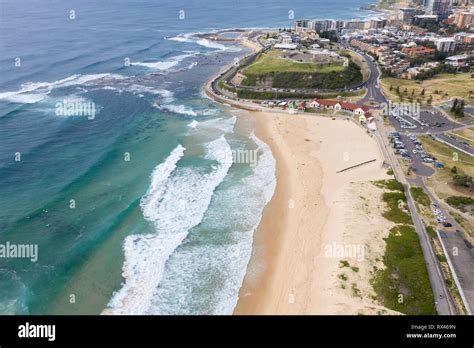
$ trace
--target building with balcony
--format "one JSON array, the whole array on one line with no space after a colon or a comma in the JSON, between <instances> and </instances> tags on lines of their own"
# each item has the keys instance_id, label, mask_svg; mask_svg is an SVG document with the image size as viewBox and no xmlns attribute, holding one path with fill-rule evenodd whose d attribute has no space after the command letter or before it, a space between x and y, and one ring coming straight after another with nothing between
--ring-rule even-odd
<instances>
[{"instance_id":1,"label":"building with balcony","mask_svg":"<svg viewBox=\"0 0 474 348\"><path fill-rule=\"evenodd\" d=\"M434 54L436 50L432 48L430 48L423 46L418 46L416 47L410 47L402 48L402 53L414 58L417 57L424 57L429 56Z\"/></svg>"}]
</instances>

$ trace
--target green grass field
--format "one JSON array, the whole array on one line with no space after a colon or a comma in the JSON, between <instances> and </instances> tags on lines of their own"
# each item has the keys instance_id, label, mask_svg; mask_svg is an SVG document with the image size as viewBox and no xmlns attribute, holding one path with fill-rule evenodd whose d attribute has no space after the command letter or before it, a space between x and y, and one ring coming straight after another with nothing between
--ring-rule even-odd
<instances>
[{"instance_id":1,"label":"green grass field","mask_svg":"<svg viewBox=\"0 0 474 348\"><path fill-rule=\"evenodd\" d=\"M426 207L429 207L431 202L429 197L426 193L421 187L413 186L409 188L411 189L410 190L414 200L419 204Z\"/></svg>"},{"instance_id":2,"label":"green grass field","mask_svg":"<svg viewBox=\"0 0 474 348\"><path fill-rule=\"evenodd\" d=\"M396 87L398 86L405 102L407 102L414 89L414 101L420 99L422 103L426 103L430 95L432 96L432 103L434 103L456 97L464 98L468 102L473 100L474 95L470 95L469 91L474 90L474 79L470 78L470 73L461 73L457 74L440 74L431 79L421 81L415 80L410 80L394 78L385 78L381 79L381 85L385 94L394 102L400 102L400 98L395 91ZM421 94L423 89L425 89L425 93L423 97ZM406 87L407 91L407 95L403 93ZM392 91L390 91L390 86L392 86Z\"/></svg>"},{"instance_id":3,"label":"green grass field","mask_svg":"<svg viewBox=\"0 0 474 348\"><path fill-rule=\"evenodd\" d=\"M408 315L436 315L435 301L430 282L425 262L418 237L413 227L409 226L402 225L391 228L389 236L386 239L386 251L383 260L385 265L385 269L377 271L373 279L373 285L379 300L384 306Z\"/></svg>"},{"instance_id":4,"label":"green grass field","mask_svg":"<svg viewBox=\"0 0 474 348\"><path fill-rule=\"evenodd\" d=\"M361 69L361 72L363 76L364 81L368 79L370 75L370 70L367 62L364 57L353 51L349 50L343 50L337 53L344 55L348 55L350 56L352 61L356 63Z\"/></svg>"},{"instance_id":5,"label":"green grass field","mask_svg":"<svg viewBox=\"0 0 474 348\"><path fill-rule=\"evenodd\" d=\"M390 221L397 223L404 224L413 224L411 216L408 211L407 201L404 192L385 192L382 197L383 201L387 204L388 208L383 214L383 217Z\"/></svg>"},{"instance_id":6,"label":"green grass field","mask_svg":"<svg viewBox=\"0 0 474 348\"><path fill-rule=\"evenodd\" d=\"M280 51L270 51L270 52L263 54L258 60L243 71L243 75L262 75L277 72L282 72L323 73L335 72L345 70L341 63L325 64L320 64L309 62L297 62L290 59L283 58L279 58Z\"/></svg>"},{"instance_id":7,"label":"green grass field","mask_svg":"<svg viewBox=\"0 0 474 348\"><path fill-rule=\"evenodd\" d=\"M459 210L464 211L465 211L464 206L469 205L473 205L474 203L474 199L470 197L462 196L450 196L445 199L446 202L451 206Z\"/></svg>"},{"instance_id":8,"label":"green grass field","mask_svg":"<svg viewBox=\"0 0 474 348\"><path fill-rule=\"evenodd\" d=\"M377 187L384 188L395 191L404 191L404 188L402 184L396 180L394 179L390 179L386 180L379 180L374 182L374 183ZM393 175L393 170L392 173L391 175Z\"/></svg>"},{"instance_id":9,"label":"green grass field","mask_svg":"<svg viewBox=\"0 0 474 348\"><path fill-rule=\"evenodd\" d=\"M404 191L404 187L401 183L394 179L389 179L385 180L372 181L374 185L380 188L390 190L389 192L384 192L382 196L382 200L387 204L387 210L382 214L386 219L393 222L403 224L413 224L412 219L410 214L408 210L407 201Z\"/></svg>"},{"instance_id":10,"label":"green grass field","mask_svg":"<svg viewBox=\"0 0 474 348\"><path fill-rule=\"evenodd\" d=\"M337 62L325 64L320 64L313 62L299 62L286 58L280 58L281 51L270 51L259 57L256 62L241 71L241 74L245 76L241 83L242 86L284 88L302 88L311 89L315 88L334 89L340 89L355 85L362 82L363 78L360 67L350 59L348 66L345 68L341 62Z\"/></svg>"}]
</instances>

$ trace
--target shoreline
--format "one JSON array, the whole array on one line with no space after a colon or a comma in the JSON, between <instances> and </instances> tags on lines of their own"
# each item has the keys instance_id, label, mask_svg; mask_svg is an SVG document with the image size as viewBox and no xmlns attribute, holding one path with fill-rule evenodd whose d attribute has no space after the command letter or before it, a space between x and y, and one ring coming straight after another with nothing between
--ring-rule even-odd
<instances>
[{"instance_id":1,"label":"shoreline","mask_svg":"<svg viewBox=\"0 0 474 348\"><path fill-rule=\"evenodd\" d=\"M265 207L259 225L254 233L254 240L252 248L252 256L247 267L246 276L239 292L239 299L233 314L237 315L244 314L267 314L272 311L268 302L265 297L275 286L275 280L273 276L282 265L278 254L288 240L288 234L283 232L291 227L291 219L286 208L291 205L292 194L295 189L293 185L295 180L294 173L291 169L292 163L288 160L289 148L280 148L273 136L270 123L262 121L258 116L259 113L249 112L248 114L254 122L255 135L269 146L276 161L276 172L277 182L274 194L269 202ZM315 189L319 190L318 183L314 181ZM260 272L253 272L252 268L260 269Z\"/></svg>"}]
</instances>

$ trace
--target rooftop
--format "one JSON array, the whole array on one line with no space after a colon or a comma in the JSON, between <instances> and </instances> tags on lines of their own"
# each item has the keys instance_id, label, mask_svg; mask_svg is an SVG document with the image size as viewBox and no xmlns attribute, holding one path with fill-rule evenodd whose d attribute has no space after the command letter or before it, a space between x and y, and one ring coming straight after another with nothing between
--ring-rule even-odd
<instances>
[{"instance_id":1,"label":"rooftop","mask_svg":"<svg viewBox=\"0 0 474 348\"><path fill-rule=\"evenodd\" d=\"M274 47L278 49L295 49L299 46L296 44L288 44L278 43L280 44L275 44L275 46Z\"/></svg>"},{"instance_id":2,"label":"rooftop","mask_svg":"<svg viewBox=\"0 0 474 348\"><path fill-rule=\"evenodd\" d=\"M458 55L447 57L446 60L454 61L459 60L464 60L469 58L469 55L465 54L461 54L463 55Z\"/></svg>"}]
</instances>

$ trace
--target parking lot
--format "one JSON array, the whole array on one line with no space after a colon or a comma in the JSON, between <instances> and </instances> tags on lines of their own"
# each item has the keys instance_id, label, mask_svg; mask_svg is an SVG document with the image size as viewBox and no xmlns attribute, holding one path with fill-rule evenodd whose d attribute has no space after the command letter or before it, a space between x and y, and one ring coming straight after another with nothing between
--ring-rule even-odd
<instances>
[{"instance_id":1,"label":"parking lot","mask_svg":"<svg viewBox=\"0 0 474 348\"><path fill-rule=\"evenodd\" d=\"M423 148L421 143L415 134L403 134L399 132L391 132L389 135L390 141L395 152L400 155L403 160L409 162L412 169L417 175L426 176L430 176L434 174L434 170L430 164L435 164L436 162Z\"/></svg>"},{"instance_id":2,"label":"parking lot","mask_svg":"<svg viewBox=\"0 0 474 348\"><path fill-rule=\"evenodd\" d=\"M443 113L435 109L429 110L421 110L419 116L420 117L411 117L411 115L405 114L392 114L390 117L392 123L396 129L401 134L402 140L408 148L409 152L412 153L414 148L416 151L416 146L411 147L404 137L408 132L412 134L422 134L433 135L438 141L442 141L469 154L474 155L474 148L465 142L452 136L443 133L451 131L464 125L456 123L447 118ZM415 156L414 161L414 167L415 171L420 170L417 174L424 175L430 175L434 172L424 167L423 162L417 161Z\"/></svg>"},{"instance_id":3,"label":"parking lot","mask_svg":"<svg viewBox=\"0 0 474 348\"><path fill-rule=\"evenodd\" d=\"M450 131L460 126L460 124L451 121L446 116L436 109L430 110L420 110L419 115L402 114L398 115L391 115L391 117L394 122L395 127L399 130L406 129L416 133L424 133L431 132L435 133L440 132Z\"/></svg>"}]
</instances>

